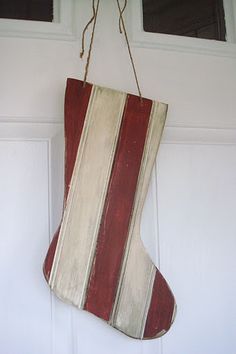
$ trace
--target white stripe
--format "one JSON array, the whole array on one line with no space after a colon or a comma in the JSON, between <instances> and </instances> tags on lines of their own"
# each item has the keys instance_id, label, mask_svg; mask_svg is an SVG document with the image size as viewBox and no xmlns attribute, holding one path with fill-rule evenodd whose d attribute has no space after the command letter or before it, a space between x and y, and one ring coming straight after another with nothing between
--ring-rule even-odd
<instances>
[{"instance_id":1,"label":"white stripe","mask_svg":"<svg viewBox=\"0 0 236 354\"><path fill-rule=\"evenodd\" d=\"M52 288L58 297L68 301L81 308L84 302L88 279L93 260L97 237L112 166L126 98L126 94L112 90L93 86L85 121L72 178L67 204L63 216L62 224L55 256L50 278L49 283Z\"/></svg>"},{"instance_id":2,"label":"white stripe","mask_svg":"<svg viewBox=\"0 0 236 354\"><path fill-rule=\"evenodd\" d=\"M131 219L127 244L117 293L112 315L110 321L111 324L118 329L133 337L142 338L145 326L148 311L150 304L156 269L148 255L142 243L140 235L140 227L141 215L147 191L151 173L159 145L165 122L167 107L165 104L153 102L142 161L138 181L135 198L133 213Z\"/></svg>"}]
</instances>

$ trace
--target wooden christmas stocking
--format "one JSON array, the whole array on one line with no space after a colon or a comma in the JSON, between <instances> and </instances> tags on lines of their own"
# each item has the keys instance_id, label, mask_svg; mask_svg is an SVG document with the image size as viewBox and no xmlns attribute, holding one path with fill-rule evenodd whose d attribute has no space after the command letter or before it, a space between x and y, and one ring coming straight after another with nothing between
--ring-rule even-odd
<instances>
[{"instance_id":1,"label":"wooden christmas stocking","mask_svg":"<svg viewBox=\"0 0 236 354\"><path fill-rule=\"evenodd\" d=\"M165 104L143 99L141 104L140 97L89 84L83 86L83 82L68 78L65 101L65 132L66 144L65 167L65 206L61 224L50 246L44 265L44 274L51 288L58 297L101 318L117 329L134 338L147 339L161 336L169 329L173 321L175 310L175 300L166 282L147 254L140 237L140 219L150 177L164 126L167 108Z\"/></svg>"}]
</instances>

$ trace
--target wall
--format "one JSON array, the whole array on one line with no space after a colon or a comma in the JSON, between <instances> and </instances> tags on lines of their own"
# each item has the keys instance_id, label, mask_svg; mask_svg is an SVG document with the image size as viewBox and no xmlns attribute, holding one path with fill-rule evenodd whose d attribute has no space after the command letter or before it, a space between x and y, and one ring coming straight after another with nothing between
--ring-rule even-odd
<instances>
[{"instance_id":1,"label":"wall","mask_svg":"<svg viewBox=\"0 0 236 354\"><path fill-rule=\"evenodd\" d=\"M91 315L62 303L51 294L43 278L41 267L50 240L60 220L62 202L63 176L63 105L66 77L82 78L85 61L79 59L81 33L91 14L90 1L78 0L74 12L75 40L40 39L9 37L0 37L0 125L1 207L0 216L2 233L0 240L1 295L0 348L6 354L41 353L70 354L113 353L210 354L234 354L236 350L235 329L236 310L234 302L236 291L234 279L236 264L234 253L235 244L236 174L235 166L236 154L236 81L235 58L205 54L188 53L138 47L132 48L142 90L144 96L160 100L169 104L168 118L143 215L142 238L152 258L168 281L176 297L178 312L173 328L161 339L142 342L133 340L119 333ZM136 88L124 40L118 30L118 14L115 1L103 0L101 4L88 80L97 84L136 93Z\"/></svg>"}]
</instances>

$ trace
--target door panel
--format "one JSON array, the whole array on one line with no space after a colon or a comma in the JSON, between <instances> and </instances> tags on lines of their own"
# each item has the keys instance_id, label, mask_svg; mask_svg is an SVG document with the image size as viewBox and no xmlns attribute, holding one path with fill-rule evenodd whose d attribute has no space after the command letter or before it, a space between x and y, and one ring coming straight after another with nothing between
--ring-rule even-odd
<instances>
[{"instance_id":1,"label":"door panel","mask_svg":"<svg viewBox=\"0 0 236 354\"><path fill-rule=\"evenodd\" d=\"M47 143L34 141L5 141L0 141L1 187L0 191L1 209L0 213L1 233L0 244L1 292L0 311L1 315L0 330L0 347L2 352L11 354L24 353L50 353L51 321L51 313L50 294L43 280L41 265L48 242L48 212L48 177L47 154Z\"/></svg>"},{"instance_id":2,"label":"door panel","mask_svg":"<svg viewBox=\"0 0 236 354\"><path fill-rule=\"evenodd\" d=\"M0 169L1 173L0 198L1 203L0 272L1 285L0 300L0 352L11 354L45 353L50 354L121 354L236 354L235 332L236 308L233 300L236 296L234 251L236 244L235 230L236 172L235 168L236 138L235 131L236 91L235 51L224 42L224 48L218 51L212 49L213 44L199 44L200 53L188 37L189 50L168 44L169 36L159 47L147 48L138 31L133 38L138 40L139 47L134 47L131 36L131 46L143 96L169 103L169 108L165 130L144 209L141 227L143 241L152 259L168 281L176 298L178 308L176 320L172 328L163 338L142 342L131 339L111 328L92 315L63 303L51 294L42 274L42 265L50 241L60 221L63 201L64 157L63 116L64 90L67 77L83 79L85 60L78 59L82 31L92 14L91 1L83 0L61 1L68 21L60 24L55 23L51 29L35 23L19 33L14 26L0 33ZM88 80L95 84L127 92L137 93L125 42L118 29L118 14L116 1L101 1L90 66ZM135 8L137 1L132 1L133 22L140 21ZM61 24L65 30L64 37L54 36L54 30L61 32ZM39 32L40 39L35 37L36 28Z\"/></svg>"},{"instance_id":3,"label":"door panel","mask_svg":"<svg viewBox=\"0 0 236 354\"><path fill-rule=\"evenodd\" d=\"M161 254L160 263L162 271L170 281L176 295L178 307L176 321L168 337L163 337L163 354L175 354L177 345L178 352L195 354L222 353L234 354L236 346L235 334L236 328L236 309L234 304L236 295L236 285L232 275L236 270L235 245L236 223L235 219L236 201L236 145L194 144L164 144L160 150L158 172L158 205L160 246Z\"/></svg>"}]
</instances>

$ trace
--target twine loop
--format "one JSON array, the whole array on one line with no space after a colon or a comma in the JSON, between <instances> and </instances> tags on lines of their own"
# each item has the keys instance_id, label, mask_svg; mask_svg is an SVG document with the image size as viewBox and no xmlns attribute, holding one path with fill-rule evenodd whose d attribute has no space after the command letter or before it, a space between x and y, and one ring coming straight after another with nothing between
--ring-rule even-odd
<instances>
[{"instance_id":1,"label":"twine loop","mask_svg":"<svg viewBox=\"0 0 236 354\"><path fill-rule=\"evenodd\" d=\"M86 84L87 78L90 61L92 49L97 18L98 11L100 0L97 0L96 5L95 4L95 0L92 1L92 6L93 14L91 18L86 25L82 33L82 40L81 47L80 58L82 58L84 54L85 49L84 51L85 34L91 23L92 24L93 22L93 25L91 35L89 48L86 62L83 83L84 81L84 87ZM124 35L126 42L130 59L134 75L137 88L141 102L142 104L142 96L139 83L135 66L134 61L132 54L128 37L127 33L123 16L123 14L126 8L127 4L127 0L124 0L124 4L121 8L119 0L116 0L119 12L119 32Z\"/></svg>"}]
</instances>

